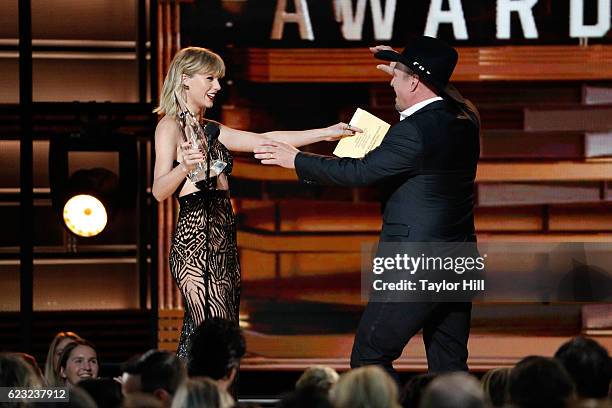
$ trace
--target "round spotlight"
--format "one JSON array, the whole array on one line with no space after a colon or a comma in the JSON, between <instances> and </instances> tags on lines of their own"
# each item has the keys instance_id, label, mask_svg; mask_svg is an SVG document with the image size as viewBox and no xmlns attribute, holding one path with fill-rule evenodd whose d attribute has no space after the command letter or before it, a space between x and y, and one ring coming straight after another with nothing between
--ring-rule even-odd
<instances>
[{"instance_id":1,"label":"round spotlight","mask_svg":"<svg viewBox=\"0 0 612 408\"><path fill-rule=\"evenodd\" d=\"M106 209L100 200L93 196L81 194L73 197L68 200L64 206L63 211L63 217L65 224L71 232L79 236L86 237L91 237L100 233L106 226L108 217Z\"/></svg>"}]
</instances>

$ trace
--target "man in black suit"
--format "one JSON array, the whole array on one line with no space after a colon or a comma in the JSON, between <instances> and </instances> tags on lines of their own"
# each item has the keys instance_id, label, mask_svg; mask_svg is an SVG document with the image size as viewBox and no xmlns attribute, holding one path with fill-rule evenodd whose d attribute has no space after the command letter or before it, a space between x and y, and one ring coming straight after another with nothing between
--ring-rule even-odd
<instances>
[{"instance_id":1,"label":"man in black suit","mask_svg":"<svg viewBox=\"0 0 612 408\"><path fill-rule=\"evenodd\" d=\"M430 37L419 37L400 54L385 46L372 48L376 58L390 61L390 65L379 65L378 68L392 75L391 85L396 93L396 108L400 115L400 121L389 129L381 145L360 159L330 157L303 153L288 145L275 142L267 142L256 149L255 156L265 164L274 164L295 169L300 179L308 183L350 186L377 185L382 191L383 225L379 242L476 242L473 211L474 201L474 183L479 152L479 119L476 109L448 83L458 58L457 52L447 44ZM422 328L429 368L431 372L467 370L467 345L470 326L471 302L437 302L369 302L359 324L351 357L351 367L373 364L381 365L397 378L392 362L400 356L409 339Z\"/></svg>"}]
</instances>

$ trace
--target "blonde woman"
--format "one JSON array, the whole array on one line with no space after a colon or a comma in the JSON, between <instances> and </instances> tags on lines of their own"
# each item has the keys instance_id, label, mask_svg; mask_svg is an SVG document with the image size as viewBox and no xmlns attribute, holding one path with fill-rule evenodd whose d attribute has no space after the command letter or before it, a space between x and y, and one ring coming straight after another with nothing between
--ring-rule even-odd
<instances>
[{"instance_id":1,"label":"blonde woman","mask_svg":"<svg viewBox=\"0 0 612 408\"><path fill-rule=\"evenodd\" d=\"M342 375L338 381L331 390L330 398L335 408L401 408L398 399L398 395L397 384L388 373L378 366L371 365L354 369Z\"/></svg>"},{"instance_id":2,"label":"blonde woman","mask_svg":"<svg viewBox=\"0 0 612 408\"><path fill-rule=\"evenodd\" d=\"M216 382L208 378L202 377L186 380L178 389L172 401L171 408L231 408L235 406L233 398L225 391L219 388Z\"/></svg>"},{"instance_id":3,"label":"blonde woman","mask_svg":"<svg viewBox=\"0 0 612 408\"><path fill-rule=\"evenodd\" d=\"M64 385L64 381L59 374L59 361L65 347L69 344L77 340L81 340L81 338L76 334L72 332L58 332L55 336L51 343L47 354L44 371L44 376L48 386L57 387Z\"/></svg>"},{"instance_id":4,"label":"blonde woman","mask_svg":"<svg viewBox=\"0 0 612 408\"><path fill-rule=\"evenodd\" d=\"M489 405L493 407L502 407L506 405L509 399L508 394L508 385L511 368L509 367L501 367L499 368L495 368L490 370L485 373L481 380L482 389Z\"/></svg>"},{"instance_id":5,"label":"blonde woman","mask_svg":"<svg viewBox=\"0 0 612 408\"><path fill-rule=\"evenodd\" d=\"M94 345L83 339L79 339L68 344L65 348L60 358L58 365L59 376L63 381L62 386L75 385L80 381L84 379L98 379L99 369L98 355Z\"/></svg>"},{"instance_id":6,"label":"blonde woman","mask_svg":"<svg viewBox=\"0 0 612 408\"><path fill-rule=\"evenodd\" d=\"M234 129L220 124L220 134L210 147L211 157L227 163L225 169L207 185L201 181L195 184L187 180L187 176L200 163L204 163L206 152L181 142L181 128L177 121L176 95L202 125L207 121L203 118L207 109L211 108L221 88L220 81L225 72L224 62L217 54L205 48L189 47L179 51L171 63L163 85L160 105L155 111L163 115L157 126L155 136L155 150L156 158L152 191L155 198L161 201L175 194L180 204L180 212L170 251L170 266L171 272L184 298L185 316L177 354L180 358L186 359L189 347L189 336L205 318L220 317L238 322L240 291L240 270L237 253L235 219L230 202L228 177L232 169L232 158L230 151L252 152L255 146L267 139L284 141L297 147L325 140L333 141L354 134L355 130L342 123L326 128L301 131L283 131L258 134ZM203 275L208 261L208 277Z\"/></svg>"},{"instance_id":7,"label":"blonde woman","mask_svg":"<svg viewBox=\"0 0 612 408\"><path fill-rule=\"evenodd\" d=\"M339 376L337 372L333 368L326 366L312 366L305 370L305 371L301 376L296 383L296 390L307 389L316 390L321 392L326 395L328 394L332 386L338 382Z\"/></svg>"}]
</instances>

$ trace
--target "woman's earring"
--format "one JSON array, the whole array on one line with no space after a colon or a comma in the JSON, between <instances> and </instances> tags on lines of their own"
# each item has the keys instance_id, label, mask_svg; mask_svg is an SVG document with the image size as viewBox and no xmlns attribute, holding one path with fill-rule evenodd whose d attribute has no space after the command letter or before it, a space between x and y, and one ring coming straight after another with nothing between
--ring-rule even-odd
<instances>
[{"instance_id":1,"label":"woman's earring","mask_svg":"<svg viewBox=\"0 0 612 408\"><path fill-rule=\"evenodd\" d=\"M183 83L183 89L188 90L189 90L189 86Z\"/></svg>"}]
</instances>

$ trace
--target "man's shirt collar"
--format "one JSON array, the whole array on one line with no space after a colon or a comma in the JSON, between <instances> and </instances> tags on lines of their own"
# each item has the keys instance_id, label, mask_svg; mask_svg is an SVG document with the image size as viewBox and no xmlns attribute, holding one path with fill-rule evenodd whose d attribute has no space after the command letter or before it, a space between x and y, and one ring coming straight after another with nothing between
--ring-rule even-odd
<instances>
[{"instance_id":1,"label":"man's shirt collar","mask_svg":"<svg viewBox=\"0 0 612 408\"><path fill-rule=\"evenodd\" d=\"M400 120L403 120L416 112L426 106L434 102L441 100L443 100L443 98L439 96L437 96L420 102L408 108L401 112L400 113Z\"/></svg>"}]
</instances>

